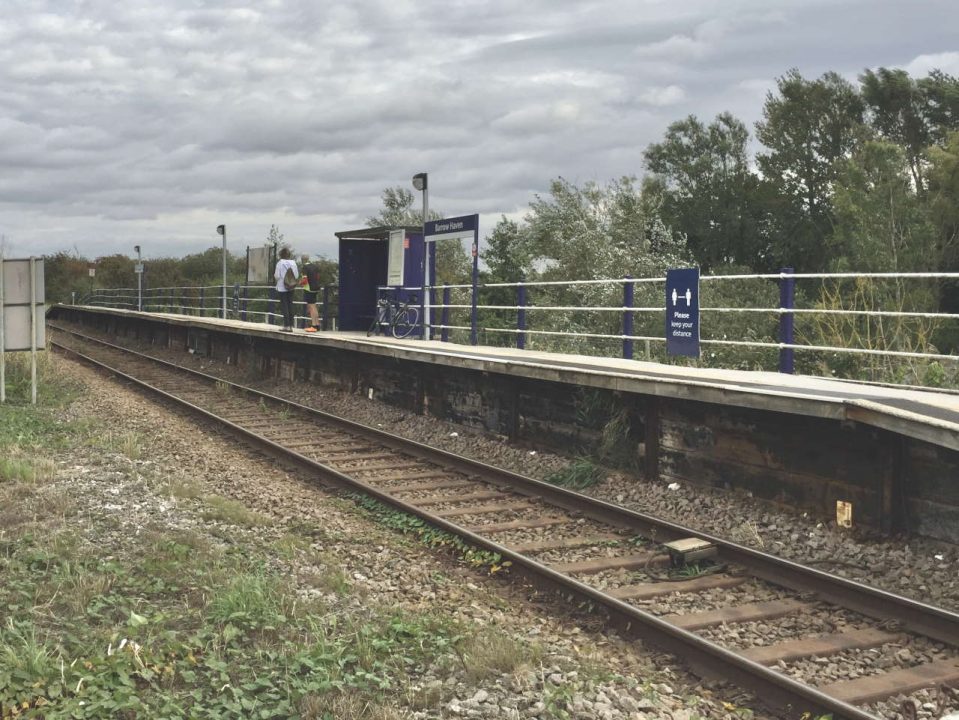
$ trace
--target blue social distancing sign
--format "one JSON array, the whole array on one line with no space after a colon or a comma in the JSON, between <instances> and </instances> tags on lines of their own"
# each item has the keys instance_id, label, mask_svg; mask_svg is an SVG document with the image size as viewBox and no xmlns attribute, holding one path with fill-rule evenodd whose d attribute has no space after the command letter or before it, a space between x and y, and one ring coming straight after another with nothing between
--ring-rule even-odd
<instances>
[{"instance_id":1,"label":"blue social distancing sign","mask_svg":"<svg viewBox=\"0 0 959 720\"><path fill-rule=\"evenodd\" d=\"M694 357L699 357L700 353L699 272L698 268L667 269L666 280L666 334L667 354Z\"/></svg>"}]
</instances>

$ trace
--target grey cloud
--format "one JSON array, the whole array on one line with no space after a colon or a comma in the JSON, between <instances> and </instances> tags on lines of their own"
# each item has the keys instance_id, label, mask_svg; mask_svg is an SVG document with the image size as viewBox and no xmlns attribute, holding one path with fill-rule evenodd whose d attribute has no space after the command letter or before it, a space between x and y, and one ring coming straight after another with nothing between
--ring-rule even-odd
<instances>
[{"instance_id":1,"label":"grey cloud","mask_svg":"<svg viewBox=\"0 0 959 720\"><path fill-rule=\"evenodd\" d=\"M156 254L191 252L215 244L212 228L226 221L237 243L260 243L272 222L313 250L333 250L332 231L356 226L378 210L381 189L406 184L414 171L429 170L432 182L431 204L450 213L482 212L484 220L519 211L558 174L579 182L641 173L644 145L659 139L669 123L691 112L706 117L728 109L749 124L759 117L764 90L793 65L809 76L832 68L852 78L866 67L920 63L919 56L952 58L957 13L952 1L920 0L907 7L891 0L785 0L772 6L763 0L636 2L547 0L446 3L369 0L336 4L292 0L241 8L182 0L118 4L109 0L86 0L82 5L40 0L5 8L0 27L0 230L13 243L49 251L75 246L91 256L127 249L138 240Z\"/></svg>"}]
</instances>

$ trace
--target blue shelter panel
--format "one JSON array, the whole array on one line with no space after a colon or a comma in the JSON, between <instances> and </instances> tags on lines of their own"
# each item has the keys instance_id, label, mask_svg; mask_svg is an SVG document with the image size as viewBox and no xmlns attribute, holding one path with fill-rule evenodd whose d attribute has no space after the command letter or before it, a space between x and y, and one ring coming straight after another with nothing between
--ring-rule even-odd
<instances>
[{"instance_id":1,"label":"blue shelter panel","mask_svg":"<svg viewBox=\"0 0 959 720\"><path fill-rule=\"evenodd\" d=\"M421 227L406 227L398 228L381 227L335 233L339 240L339 298L338 328L346 331L367 330L375 316L379 289L388 285L390 238L391 230L404 230L403 251L403 286L394 286L392 294L395 299L403 301L412 301L414 295L419 302L423 280L423 241ZM431 253L431 264L435 265L435 259Z\"/></svg>"}]
</instances>

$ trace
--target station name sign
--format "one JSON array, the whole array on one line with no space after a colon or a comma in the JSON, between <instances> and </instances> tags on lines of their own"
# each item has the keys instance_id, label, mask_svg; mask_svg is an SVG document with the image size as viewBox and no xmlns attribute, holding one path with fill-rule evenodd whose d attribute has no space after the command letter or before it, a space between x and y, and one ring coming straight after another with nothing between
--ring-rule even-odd
<instances>
[{"instance_id":1,"label":"station name sign","mask_svg":"<svg viewBox=\"0 0 959 720\"><path fill-rule=\"evenodd\" d=\"M682 268L666 270L666 334L667 354L694 357L699 357L700 351L699 268Z\"/></svg>"},{"instance_id":2,"label":"station name sign","mask_svg":"<svg viewBox=\"0 0 959 720\"><path fill-rule=\"evenodd\" d=\"M430 221L425 224L424 233L426 241L431 241L441 239L473 239L478 230L478 214Z\"/></svg>"}]
</instances>

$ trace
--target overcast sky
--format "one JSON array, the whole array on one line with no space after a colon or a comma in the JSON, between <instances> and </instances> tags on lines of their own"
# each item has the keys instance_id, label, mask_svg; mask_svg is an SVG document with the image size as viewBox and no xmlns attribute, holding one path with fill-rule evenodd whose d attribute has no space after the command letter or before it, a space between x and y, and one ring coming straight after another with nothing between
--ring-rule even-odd
<instances>
[{"instance_id":1,"label":"overcast sky","mask_svg":"<svg viewBox=\"0 0 959 720\"><path fill-rule=\"evenodd\" d=\"M333 231L360 228L379 208L383 187L408 184L414 172L429 171L431 207L450 215L481 213L481 234L503 214L520 217L531 198L559 174L577 183L642 173L642 149L661 138L668 124L692 112L706 120L727 109L752 126L775 79L794 66L809 78L833 69L852 79L866 67L899 66L921 76L934 66L959 75L959 2L955 0L576 0L276 0L235 4L198 0L4 0L0 14L0 228L7 256L77 250L88 258L143 247L145 257L180 255L217 245L216 225L226 223L231 249L262 243L274 223L298 251L336 255Z\"/></svg>"}]
</instances>

